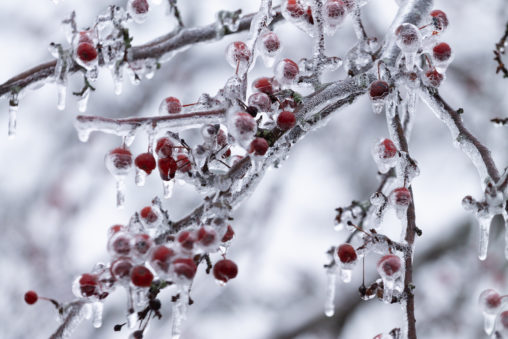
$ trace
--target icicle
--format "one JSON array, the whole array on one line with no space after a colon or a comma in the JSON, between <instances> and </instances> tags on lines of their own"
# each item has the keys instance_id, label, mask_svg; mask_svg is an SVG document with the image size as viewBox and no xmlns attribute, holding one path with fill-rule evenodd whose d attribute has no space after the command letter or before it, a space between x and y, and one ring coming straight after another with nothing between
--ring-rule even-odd
<instances>
[{"instance_id":1,"label":"icicle","mask_svg":"<svg viewBox=\"0 0 508 339\"><path fill-rule=\"evenodd\" d=\"M187 288L188 287L184 286L180 288L180 296L176 302L174 302L172 309L172 334L171 339L179 339L181 335L181 329L183 321L185 320L188 306L188 295Z\"/></svg>"},{"instance_id":2,"label":"icicle","mask_svg":"<svg viewBox=\"0 0 508 339\"><path fill-rule=\"evenodd\" d=\"M480 228L479 245L479 259L483 261L487 258L488 245L489 239L490 226L491 224L492 216L486 215L488 216L479 216L478 219Z\"/></svg>"},{"instance_id":3,"label":"icicle","mask_svg":"<svg viewBox=\"0 0 508 339\"><path fill-rule=\"evenodd\" d=\"M102 325L103 308L103 304L101 301L97 301L92 304L92 318L93 326L96 328L100 328Z\"/></svg>"},{"instance_id":4,"label":"icicle","mask_svg":"<svg viewBox=\"0 0 508 339\"><path fill-rule=\"evenodd\" d=\"M121 64L117 63L114 68L112 76L113 76L114 86L114 93L117 95L121 95L123 88L123 67Z\"/></svg>"},{"instance_id":5,"label":"icicle","mask_svg":"<svg viewBox=\"0 0 508 339\"><path fill-rule=\"evenodd\" d=\"M334 301L335 297L336 278L336 274L335 270L329 269L327 272L327 283L326 298L324 310L325 314L327 317L331 317L334 315L335 311Z\"/></svg>"},{"instance_id":6,"label":"icicle","mask_svg":"<svg viewBox=\"0 0 508 339\"><path fill-rule=\"evenodd\" d=\"M483 313L484 323L484 330L487 335L491 335L493 332L495 326L496 314L489 314L485 312L481 312Z\"/></svg>"},{"instance_id":7,"label":"icicle","mask_svg":"<svg viewBox=\"0 0 508 339\"><path fill-rule=\"evenodd\" d=\"M387 303L391 303L393 298L393 293L396 288L396 280L402 276L402 264L401 260L398 256L391 254L386 255L380 259L377 265L377 270L381 277L382 278L384 290L383 291L383 301Z\"/></svg>"},{"instance_id":8,"label":"icicle","mask_svg":"<svg viewBox=\"0 0 508 339\"><path fill-rule=\"evenodd\" d=\"M146 177L147 175L145 171L137 167L136 166L135 183L138 186L143 186L145 185Z\"/></svg>"},{"instance_id":9,"label":"icicle","mask_svg":"<svg viewBox=\"0 0 508 339\"><path fill-rule=\"evenodd\" d=\"M124 208L125 202L125 184L123 178L117 178L116 181L116 204L117 208Z\"/></svg>"},{"instance_id":10,"label":"icicle","mask_svg":"<svg viewBox=\"0 0 508 339\"><path fill-rule=\"evenodd\" d=\"M66 84L64 83L57 83L57 109L59 110L63 110L65 109L66 99L66 90L67 92Z\"/></svg>"},{"instance_id":11,"label":"icicle","mask_svg":"<svg viewBox=\"0 0 508 339\"><path fill-rule=\"evenodd\" d=\"M167 199L171 198L172 194L173 194L174 184L174 179L172 179L167 181L163 180L163 188L164 198Z\"/></svg>"},{"instance_id":12,"label":"icicle","mask_svg":"<svg viewBox=\"0 0 508 339\"><path fill-rule=\"evenodd\" d=\"M343 267L340 268L340 273L341 279L344 283L348 283L351 282L352 276L352 269L347 268Z\"/></svg>"},{"instance_id":13,"label":"icicle","mask_svg":"<svg viewBox=\"0 0 508 339\"><path fill-rule=\"evenodd\" d=\"M86 88L81 96L79 97L78 102L78 108L79 112L84 112L87 110L87 106L90 92L90 88Z\"/></svg>"},{"instance_id":14,"label":"icicle","mask_svg":"<svg viewBox=\"0 0 508 339\"><path fill-rule=\"evenodd\" d=\"M13 93L10 100L9 101L9 111L8 132L8 136L11 140L15 137L16 133L17 117L18 107L18 103L17 94Z\"/></svg>"},{"instance_id":15,"label":"icicle","mask_svg":"<svg viewBox=\"0 0 508 339\"><path fill-rule=\"evenodd\" d=\"M136 325L138 319L137 314L134 309L134 307L133 288L129 286L127 290L127 317L126 315L127 320L127 324L128 328L133 329Z\"/></svg>"}]
</instances>

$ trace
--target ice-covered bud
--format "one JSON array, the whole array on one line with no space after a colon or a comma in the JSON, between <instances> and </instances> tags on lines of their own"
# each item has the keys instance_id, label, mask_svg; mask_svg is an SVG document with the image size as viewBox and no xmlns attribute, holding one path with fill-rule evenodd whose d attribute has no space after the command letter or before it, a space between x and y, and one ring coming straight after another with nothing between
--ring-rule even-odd
<instances>
[{"instance_id":1,"label":"ice-covered bud","mask_svg":"<svg viewBox=\"0 0 508 339\"><path fill-rule=\"evenodd\" d=\"M96 274L91 274L85 273L76 279L73 284L73 292L76 297L88 297L99 296L100 292L98 277Z\"/></svg>"},{"instance_id":2,"label":"ice-covered bud","mask_svg":"<svg viewBox=\"0 0 508 339\"><path fill-rule=\"evenodd\" d=\"M161 158L167 158L171 157L173 150L174 145L172 141L168 138L164 137L157 140L155 151L158 157Z\"/></svg>"},{"instance_id":3,"label":"ice-covered bud","mask_svg":"<svg viewBox=\"0 0 508 339\"><path fill-rule=\"evenodd\" d=\"M195 263L192 259L188 258L178 258L172 261L172 263L174 272L177 276L178 278L186 280L189 280L193 279L196 273L197 269L197 267Z\"/></svg>"},{"instance_id":4,"label":"ice-covered bud","mask_svg":"<svg viewBox=\"0 0 508 339\"><path fill-rule=\"evenodd\" d=\"M144 261L146 258L150 250L154 245L153 241L149 235L144 233L140 233L133 236L133 240L132 253L137 260Z\"/></svg>"},{"instance_id":5,"label":"ice-covered bud","mask_svg":"<svg viewBox=\"0 0 508 339\"><path fill-rule=\"evenodd\" d=\"M288 20L294 19L299 19L303 16L305 12L303 7L299 0L284 0L282 6L282 13L284 17Z\"/></svg>"},{"instance_id":6,"label":"ice-covered bud","mask_svg":"<svg viewBox=\"0 0 508 339\"><path fill-rule=\"evenodd\" d=\"M272 103L268 95L264 93L260 92L258 93L254 93L249 97L248 102L249 106L255 107L258 111L265 112L269 112L271 109L271 105Z\"/></svg>"},{"instance_id":7,"label":"ice-covered bud","mask_svg":"<svg viewBox=\"0 0 508 339\"><path fill-rule=\"evenodd\" d=\"M440 73L434 68L426 71L424 77L423 76L423 81L426 85L434 87L439 87L441 83L444 79L444 75Z\"/></svg>"},{"instance_id":8,"label":"ice-covered bud","mask_svg":"<svg viewBox=\"0 0 508 339\"><path fill-rule=\"evenodd\" d=\"M215 264L213 268L213 273L215 278L219 284L223 285L229 281L229 280L233 279L237 276L238 272L238 268L236 264L232 261L228 259L222 259Z\"/></svg>"},{"instance_id":9,"label":"ice-covered bud","mask_svg":"<svg viewBox=\"0 0 508 339\"><path fill-rule=\"evenodd\" d=\"M161 103L159 107L159 114L162 115L173 114L177 114L181 112L182 110L182 105L179 99L175 97L170 96L170 97L165 98Z\"/></svg>"},{"instance_id":10,"label":"ice-covered bud","mask_svg":"<svg viewBox=\"0 0 508 339\"><path fill-rule=\"evenodd\" d=\"M206 124L202 126L200 131L203 138L206 143L212 144L216 140L220 127L220 125L216 124Z\"/></svg>"},{"instance_id":11,"label":"ice-covered bud","mask_svg":"<svg viewBox=\"0 0 508 339\"><path fill-rule=\"evenodd\" d=\"M151 255L150 261L150 265L157 273L162 274L168 274L172 258L176 255L174 250L165 246L161 245L154 248Z\"/></svg>"},{"instance_id":12,"label":"ice-covered bud","mask_svg":"<svg viewBox=\"0 0 508 339\"><path fill-rule=\"evenodd\" d=\"M341 263L345 264L349 264L354 263L357 259L357 255L355 250L354 247L347 243L344 243L338 247L337 254Z\"/></svg>"},{"instance_id":13,"label":"ice-covered bud","mask_svg":"<svg viewBox=\"0 0 508 339\"><path fill-rule=\"evenodd\" d=\"M147 0L129 0L127 4L127 10L128 12L136 23L143 23L146 19L149 9L149 5Z\"/></svg>"},{"instance_id":14,"label":"ice-covered bud","mask_svg":"<svg viewBox=\"0 0 508 339\"><path fill-rule=\"evenodd\" d=\"M430 15L432 19L432 23L434 27L434 29L438 32L443 32L448 26L449 22L447 16L444 11L438 10L434 10L430 12Z\"/></svg>"},{"instance_id":15,"label":"ice-covered bud","mask_svg":"<svg viewBox=\"0 0 508 339\"><path fill-rule=\"evenodd\" d=\"M152 153L151 152L147 152L145 153L139 154L135 159L135 164L137 168L143 171L148 175L156 168L156 161Z\"/></svg>"},{"instance_id":16,"label":"ice-covered bud","mask_svg":"<svg viewBox=\"0 0 508 339\"><path fill-rule=\"evenodd\" d=\"M385 99L388 95L390 91L390 86L386 81L380 80L376 80L371 83L369 90L369 96L371 100L374 113L376 114L380 114L384 107L385 103Z\"/></svg>"},{"instance_id":17,"label":"ice-covered bud","mask_svg":"<svg viewBox=\"0 0 508 339\"><path fill-rule=\"evenodd\" d=\"M272 95L274 92L274 88L276 84L274 84L274 80L271 78L266 77L262 77L253 81L252 86L253 90L258 91L264 93L268 95Z\"/></svg>"},{"instance_id":18,"label":"ice-covered bud","mask_svg":"<svg viewBox=\"0 0 508 339\"><path fill-rule=\"evenodd\" d=\"M138 266L133 267L131 271L131 281L134 286L141 287L150 287L151 284L154 278L153 274L152 273L149 269L142 265L138 265Z\"/></svg>"},{"instance_id":19,"label":"ice-covered bud","mask_svg":"<svg viewBox=\"0 0 508 339\"><path fill-rule=\"evenodd\" d=\"M239 72L243 72L247 70L248 65L252 55L250 50L244 42L240 41L236 41L231 43L226 50L226 58L229 64Z\"/></svg>"},{"instance_id":20,"label":"ice-covered bud","mask_svg":"<svg viewBox=\"0 0 508 339\"><path fill-rule=\"evenodd\" d=\"M249 153L254 153L254 155L259 156L264 156L266 153L269 147L268 143L265 139L261 137L257 137L251 142L249 150Z\"/></svg>"},{"instance_id":21,"label":"ice-covered bud","mask_svg":"<svg viewBox=\"0 0 508 339\"><path fill-rule=\"evenodd\" d=\"M383 139L374 146L372 150L372 154L375 161L378 167L378 169L381 173L385 173L391 168L395 166L397 162L397 149L394 143L389 139Z\"/></svg>"},{"instance_id":22,"label":"ice-covered bud","mask_svg":"<svg viewBox=\"0 0 508 339\"><path fill-rule=\"evenodd\" d=\"M276 65L275 70L275 76L278 81L282 84L287 84L285 85L291 84L295 81L299 73L299 69L297 64L291 60L286 58L282 60Z\"/></svg>"},{"instance_id":23,"label":"ice-covered bud","mask_svg":"<svg viewBox=\"0 0 508 339\"><path fill-rule=\"evenodd\" d=\"M401 259L396 255L390 254L382 257L378 262L377 266L377 270L380 275L383 279L386 278L395 279L401 276L402 272L401 271L401 265L402 267Z\"/></svg>"},{"instance_id":24,"label":"ice-covered bud","mask_svg":"<svg viewBox=\"0 0 508 339\"><path fill-rule=\"evenodd\" d=\"M409 23L405 23L397 27L395 31L396 38L396 42L401 51L405 53L413 53L417 52L421 45L422 39L421 35L418 28L414 25Z\"/></svg>"},{"instance_id":25,"label":"ice-covered bud","mask_svg":"<svg viewBox=\"0 0 508 339\"><path fill-rule=\"evenodd\" d=\"M258 46L259 51L263 54L262 55L273 57L280 51L280 47L281 47L279 38L278 37L274 32L270 31L266 31L266 32L262 34L259 38L260 40Z\"/></svg>"},{"instance_id":26,"label":"ice-covered bud","mask_svg":"<svg viewBox=\"0 0 508 339\"><path fill-rule=\"evenodd\" d=\"M469 196L464 197L462 201L462 206L466 211L470 211L474 209L476 205L476 201L472 196L468 195Z\"/></svg>"},{"instance_id":27,"label":"ice-covered bud","mask_svg":"<svg viewBox=\"0 0 508 339\"><path fill-rule=\"evenodd\" d=\"M243 146L247 147L252 139L255 135L257 130L257 125L256 121L252 116L247 113L243 112L237 112L232 115L229 124L229 130L231 135Z\"/></svg>"},{"instance_id":28,"label":"ice-covered bud","mask_svg":"<svg viewBox=\"0 0 508 339\"><path fill-rule=\"evenodd\" d=\"M341 25L344 21L347 15L347 10L343 1L339 0L327 0L324 6L324 17L325 23L328 27L333 28Z\"/></svg>"},{"instance_id":29,"label":"ice-covered bud","mask_svg":"<svg viewBox=\"0 0 508 339\"><path fill-rule=\"evenodd\" d=\"M110 270L112 276L117 280L123 283L126 283L130 281L130 275L131 271L134 266L133 262L132 261L129 257L120 257L111 263Z\"/></svg>"},{"instance_id":30,"label":"ice-covered bud","mask_svg":"<svg viewBox=\"0 0 508 339\"><path fill-rule=\"evenodd\" d=\"M160 158L158 161L158 166L160 175L162 180L164 181L168 181L174 177L178 168L178 166L176 162L173 158L169 157L167 158Z\"/></svg>"},{"instance_id":31,"label":"ice-covered bud","mask_svg":"<svg viewBox=\"0 0 508 339\"><path fill-rule=\"evenodd\" d=\"M497 314L501 305L501 297L495 290L491 289L486 289L480 294L479 299L479 304L482 311L488 314Z\"/></svg>"},{"instance_id":32,"label":"ice-covered bud","mask_svg":"<svg viewBox=\"0 0 508 339\"><path fill-rule=\"evenodd\" d=\"M132 166L132 154L128 149L121 147L114 149L107 154L105 158L106 167L112 175L117 176L126 176L131 168Z\"/></svg>"},{"instance_id":33,"label":"ice-covered bud","mask_svg":"<svg viewBox=\"0 0 508 339\"><path fill-rule=\"evenodd\" d=\"M277 127L282 130L288 130L294 127L296 123L296 119L295 115L291 112L287 111L283 111L278 115L277 120Z\"/></svg>"}]
</instances>

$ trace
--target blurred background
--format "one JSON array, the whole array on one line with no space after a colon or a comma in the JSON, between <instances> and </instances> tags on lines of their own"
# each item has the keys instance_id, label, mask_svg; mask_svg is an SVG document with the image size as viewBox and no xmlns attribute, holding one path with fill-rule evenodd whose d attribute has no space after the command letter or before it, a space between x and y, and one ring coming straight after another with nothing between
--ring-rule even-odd
<instances>
[{"instance_id":1,"label":"blurred background","mask_svg":"<svg viewBox=\"0 0 508 339\"><path fill-rule=\"evenodd\" d=\"M190 307L182 339L204 339L369 338L400 326L403 318L400 305L388 305L376 300L360 301L357 290L363 277L360 267L355 268L351 284L337 283L336 316L327 319L323 312L326 288L325 251L346 241L347 231L334 232L334 209L356 200L366 200L377 187L376 166L370 155L371 146L380 138L388 136L384 117L374 115L366 97L336 114L330 122L294 147L288 160L278 169L270 169L254 194L234 213L234 227L237 235L228 255L239 264L239 277L225 287L220 287L200 268L191 294L196 303ZM4 114L0 115L0 195L0 269L0 331L2 339L47 338L58 326L53 306L43 301L29 308L23 301L25 290L34 289L41 295L64 301L72 300L71 284L76 276L91 269L95 263L107 261L106 238L109 225L123 223L163 191L156 174L148 177L146 187L135 187L133 178L127 182L126 209L115 209L115 184L104 165L104 154L121 143L117 136L93 133L88 143L81 143L73 126L78 106L70 93L82 88L82 75L70 77L66 111L56 110L56 88L53 83L28 93L19 103L18 132L14 140L7 140L7 99L1 102ZM504 231L501 220L494 219L488 258L484 263L477 259L478 228L475 220L460 207L464 195L481 198L480 180L472 164L453 144L447 129L424 104L419 103L410 149L422 172L413 182L417 221L424 234L416 240L415 259L416 313L419 338L483 338L481 313L476 304L480 290L489 287L508 294L507 265L504 256ZM507 80L496 74L492 50L504 31L508 15L507 0L435 0L435 7L446 12L451 24L442 39L451 45L456 57L439 92L454 108L463 107L465 125L490 149L500 170L508 165L508 129L490 124L490 118L508 116ZM224 50L230 41L246 39L246 33L191 47L163 65L152 80L144 80L136 87L125 81L123 94L115 96L109 71L102 70L86 114L116 118L156 115L161 98L172 95L187 103L195 102L201 93L216 94L233 71L224 58ZM66 43L59 24L75 9L79 28L85 28L112 3L124 6L126 1L66 0L55 6L51 0L0 1L0 82L52 58L47 49L50 42ZM220 8L250 13L257 10L259 1L214 0L210 1L181 1L179 5L186 27L210 24ZM120 288L105 301L103 328L94 329L89 321L84 321L71 338L126 338L128 331L113 332L113 325L124 321L126 295ZM383 37L398 8L394 0L371 0L361 13L369 36ZM176 20L164 15L163 5L150 12L146 24L132 24L133 45L139 45L172 30ZM284 57L299 59L312 54L312 40L289 23L281 23L274 28L282 40ZM177 186L173 197L163 203L175 220L185 215L200 203L200 196L189 186ZM343 57L356 41L349 18L344 27L326 41L328 54ZM163 319L151 322L148 338L170 337L170 291L163 291ZM391 213L382 224L386 235L398 238L401 226ZM367 257L364 277L368 283L376 279L376 257ZM139 134L131 148L136 155L146 148L147 137ZM272 73L258 61L250 79ZM327 75L329 81L345 77L342 69Z\"/></svg>"}]
</instances>

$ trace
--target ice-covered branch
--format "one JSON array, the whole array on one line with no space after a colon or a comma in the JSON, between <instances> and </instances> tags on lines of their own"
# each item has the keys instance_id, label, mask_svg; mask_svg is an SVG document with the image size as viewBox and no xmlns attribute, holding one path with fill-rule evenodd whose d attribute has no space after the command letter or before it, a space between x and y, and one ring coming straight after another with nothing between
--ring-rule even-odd
<instances>
[{"instance_id":1,"label":"ice-covered branch","mask_svg":"<svg viewBox=\"0 0 508 339\"><path fill-rule=\"evenodd\" d=\"M50 339L64 339L69 338L72 333L79 324L85 317L87 312L86 308L88 304L88 302L84 300L77 300L68 304L62 311L63 322L55 332L55 333L50 336Z\"/></svg>"},{"instance_id":2,"label":"ice-covered branch","mask_svg":"<svg viewBox=\"0 0 508 339\"><path fill-rule=\"evenodd\" d=\"M218 23L213 23L206 26L195 28L186 28L180 29L176 35L172 32L143 45L131 47L132 58L130 61L144 60L148 58L157 59L169 53L180 51L185 48L197 43L216 40L224 36L249 30L251 21L255 14L249 14L239 18L239 25L237 31L232 31L227 29ZM0 85L0 97L13 91L17 92L25 88L32 86L36 86L46 79L54 77L57 61L53 61L38 65L8 80L4 83ZM69 73L75 73L82 68L74 62L69 68ZM277 8L276 14L273 18L272 23L279 21L283 18Z\"/></svg>"}]
</instances>

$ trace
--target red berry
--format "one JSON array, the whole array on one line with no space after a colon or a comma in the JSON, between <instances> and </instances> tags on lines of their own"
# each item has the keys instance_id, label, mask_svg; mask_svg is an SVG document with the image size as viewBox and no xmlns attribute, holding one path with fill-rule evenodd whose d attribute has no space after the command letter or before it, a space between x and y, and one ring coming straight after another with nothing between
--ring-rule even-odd
<instances>
[{"instance_id":1,"label":"red berry","mask_svg":"<svg viewBox=\"0 0 508 339\"><path fill-rule=\"evenodd\" d=\"M81 293L83 296L90 297L98 294L98 279L97 275L84 273L80 278L79 281L79 285Z\"/></svg>"},{"instance_id":2,"label":"red berry","mask_svg":"<svg viewBox=\"0 0 508 339\"><path fill-rule=\"evenodd\" d=\"M198 231L197 234L197 240L201 245L205 246L209 246L213 244L216 240L217 236L216 231L211 228L202 226Z\"/></svg>"},{"instance_id":3,"label":"red berry","mask_svg":"<svg viewBox=\"0 0 508 339\"><path fill-rule=\"evenodd\" d=\"M24 299L27 304L32 305L36 303L38 299L38 296L36 292L31 290L29 291L27 291L24 296Z\"/></svg>"},{"instance_id":4,"label":"red berry","mask_svg":"<svg viewBox=\"0 0 508 339\"><path fill-rule=\"evenodd\" d=\"M125 234L117 234L119 235L115 236L111 239L110 248L110 250L115 254L124 256L129 254L131 249L131 240L129 236Z\"/></svg>"},{"instance_id":5,"label":"red berry","mask_svg":"<svg viewBox=\"0 0 508 339\"><path fill-rule=\"evenodd\" d=\"M186 155L182 154L178 154L177 157L177 162L178 170L184 173L189 171L192 169L192 165L189 159Z\"/></svg>"},{"instance_id":6,"label":"red berry","mask_svg":"<svg viewBox=\"0 0 508 339\"><path fill-rule=\"evenodd\" d=\"M143 256L148 253L148 251L152 248L153 244L153 242L149 235L144 233L139 233L141 234L136 234L134 237L134 244L133 249L135 253L141 256Z\"/></svg>"},{"instance_id":7,"label":"red berry","mask_svg":"<svg viewBox=\"0 0 508 339\"><path fill-rule=\"evenodd\" d=\"M142 14L147 13L149 9L149 5L147 1L148 0L134 0L132 3L132 7L137 14Z\"/></svg>"},{"instance_id":8,"label":"red berry","mask_svg":"<svg viewBox=\"0 0 508 339\"><path fill-rule=\"evenodd\" d=\"M192 259L188 258L179 258L174 260L172 264L174 265L174 272L180 277L184 277L190 280L194 277L196 273L197 267L195 263Z\"/></svg>"},{"instance_id":9,"label":"red berry","mask_svg":"<svg viewBox=\"0 0 508 339\"><path fill-rule=\"evenodd\" d=\"M158 165L161 178L161 179L165 181L169 181L170 179L174 178L176 172L178 168L178 166L176 162L173 158L169 157L167 158L160 158L158 161Z\"/></svg>"},{"instance_id":10,"label":"red berry","mask_svg":"<svg viewBox=\"0 0 508 339\"><path fill-rule=\"evenodd\" d=\"M280 41L277 35L273 32L267 32L261 36L261 40L263 44L264 49L267 53L272 54L276 52L280 49Z\"/></svg>"},{"instance_id":11,"label":"red berry","mask_svg":"<svg viewBox=\"0 0 508 339\"><path fill-rule=\"evenodd\" d=\"M386 159L393 158L397 153L397 149L393 142L389 139L385 139L380 142L381 149L381 158Z\"/></svg>"},{"instance_id":12,"label":"red berry","mask_svg":"<svg viewBox=\"0 0 508 339\"><path fill-rule=\"evenodd\" d=\"M214 265L213 270L214 277L218 280L221 281L225 283L229 280L233 279L237 276L238 272L238 268L236 264L232 261L227 259L224 259L219 261Z\"/></svg>"},{"instance_id":13,"label":"red berry","mask_svg":"<svg viewBox=\"0 0 508 339\"><path fill-rule=\"evenodd\" d=\"M346 14L346 9L344 3L340 0L328 0L325 5L325 12L326 17L330 19L334 22L338 19L343 20Z\"/></svg>"},{"instance_id":14,"label":"red berry","mask_svg":"<svg viewBox=\"0 0 508 339\"><path fill-rule=\"evenodd\" d=\"M162 102L163 107L163 111L169 114L177 114L181 112L182 110L182 105L179 99L175 97L168 97Z\"/></svg>"},{"instance_id":15,"label":"red berry","mask_svg":"<svg viewBox=\"0 0 508 339\"><path fill-rule=\"evenodd\" d=\"M142 287L150 287L151 284L154 278L154 277L150 270L144 266L140 265L133 267L131 273L131 281L135 286Z\"/></svg>"},{"instance_id":16,"label":"red berry","mask_svg":"<svg viewBox=\"0 0 508 339\"><path fill-rule=\"evenodd\" d=\"M269 147L268 143L265 138L257 137L251 142L250 146L249 153L253 153L258 156L262 156L265 155Z\"/></svg>"},{"instance_id":17,"label":"red berry","mask_svg":"<svg viewBox=\"0 0 508 339\"><path fill-rule=\"evenodd\" d=\"M266 94L268 95L272 95L274 91L273 86L273 80L270 78L266 77L263 77L256 79L252 84L253 89Z\"/></svg>"},{"instance_id":18,"label":"red berry","mask_svg":"<svg viewBox=\"0 0 508 339\"><path fill-rule=\"evenodd\" d=\"M255 133L257 126L256 120L250 115L248 113L242 112L237 112L234 118L234 126L240 136L247 134Z\"/></svg>"},{"instance_id":19,"label":"red berry","mask_svg":"<svg viewBox=\"0 0 508 339\"><path fill-rule=\"evenodd\" d=\"M158 216L153 210L150 206L145 206L140 212L140 217L148 223L153 223L157 221L158 217Z\"/></svg>"},{"instance_id":20,"label":"red berry","mask_svg":"<svg viewBox=\"0 0 508 339\"><path fill-rule=\"evenodd\" d=\"M310 25L312 25L314 24L314 20L312 15L312 11L310 6L308 6L305 14L305 18Z\"/></svg>"},{"instance_id":21,"label":"red berry","mask_svg":"<svg viewBox=\"0 0 508 339\"><path fill-rule=\"evenodd\" d=\"M237 63L245 63L249 61L251 57L251 52L248 47L244 42L240 41L238 41L231 43L228 47L227 54L229 58L229 62L234 66L236 67Z\"/></svg>"},{"instance_id":22,"label":"red berry","mask_svg":"<svg viewBox=\"0 0 508 339\"><path fill-rule=\"evenodd\" d=\"M339 246L337 252L339 259L342 263L351 263L355 261L356 261L357 257L356 251L355 251L354 247L347 243L346 243Z\"/></svg>"},{"instance_id":23,"label":"red berry","mask_svg":"<svg viewBox=\"0 0 508 339\"><path fill-rule=\"evenodd\" d=\"M505 329L508 329L508 311L503 311L500 315L500 322Z\"/></svg>"},{"instance_id":24,"label":"red berry","mask_svg":"<svg viewBox=\"0 0 508 339\"><path fill-rule=\"evenodd\" d=\"M111 158L113 165L118 169L125 169L129 168L132 164L132 155L131 153L128 149L120 147L114 149L110 151L109 155Z\"/></svg>"},{"instance_id":25,"label":"red berry","mask_svg":"<svg viewBox=\"0 0 508 339\"><path fill-rule=\"evenodd\" d=\"M131 260L127 257L120 257L111 264L110 269L111 274L115 279L120 280L124 280L130 277L130 274L133 267L133 264Z\"/></svg>"},{"instance_id":26,"label":"red berry","mask_svg":"<svg viewBox=\"0 0 508 339\"><path fill-rule=\"evenodd\" d=\"M479 301L480 307L482 311L488 314L496 314L499 309L501 305L502 298L501 297L495 290L491 289L487 289L482 292L479 297Z\"/></svg>"},{"instance_id":27,"label":"red berry","mask_svg":"<svg viewBox=\"0 0 508 339\"><path fill-rule=\"evenodd\" d=\"M411 202L411 194L410 192L407 188L403 187L399 187L401 188L394 189L392 193L393 197L393 201L396 205L403 206L408 206Z\"/></svg>"},{"instance_id":28,"label":"red berry","mask_svg":"<svg viewBox=\"0 0 508 339\"><path fill-rule=\"evenodd\" d=\"M118 224L117 224L110 227L108 233L109 237L111 237L115 234L121 231L123 231L125 230L125 226Z\"/></svg>"},{"instance_id":29,"label":"red berry","mask_svg":"<svg viewBox=\"0 0 508 339\"><path fill-rule=\"evenodd\" d=\"M187 249L188 250L192 250L195 240L194 235L189 231L183 231L178 235L177 240L183 248Z\"/></svg>"},{"instance_id":30,"label":"red berry","mask_svg":"<svg viewBox=\"0 0 508 339\"><path fill-rule=\"evenodd\" d=\"M156 167L156 161L152 153L150 152L146 152L148 153L143 153L138 155L135 160L135 164L138 168L142 170L147 174L149 175Z\"/></svg>"},{"instance_id":31,"label":"red berry","mask_svg":"<svg viewBox=\"0 0 508 339\"><path fill-rule=\"evenodd\" d=\"M433 22L433 24L437 30L442 31L447 28L447 27L449 23L447 16L444 11L438 10L432 10L430 14L432 18Z\"/></svg>"},{"instance_id":32,"label":"red berry","mask_svg":"<svg viewBox=\"0 0 508 339\"><path fill-rule=\"evenodd\" d=\"M382 275L388 276L390 277L400 275L397 273L399 273L401 266L401 261L399 257L395 255L391 254L390 255L386 255L382 257L379 261L377 265L378 272Z\"/></svg>"},{"instance_id":33,"label":"red berry","mask_svg":"<svg viewBox=\"0 0 508 339\"><path fill-rule=\"evenodd\" d=\"M223 147L227 145L227 136L224 130L220 129L217 135L217 142L218 146Z\"/></svg>"},{"instance_id":34,"label":"red berry","mask_svg":"<svg viewBox=\"0 0 508 339\"><path fill-rule=\"evenodd\" d=\"M165 246L160 246L156 247L152 254L151 261L151 265L155 268L167 273L169 269L170 261L170 260L175 254L175 252L171 249Z\"/></svg>"},{"instance_id":35,"label":"red berry","mask_svg":"<svg viewBox=\"0 0 508 339\"><path fill-rule=\"evenodd\" d=\"M159 139L158 138L155 151L159 158L164 158L171 157L173 150L174 145L172 141L168 138L164 137Z\"/></svg>"},{"instance_id":36,"label":"red berry","mask_svg":"<svg viewBox=\"0 0 508 339\"><path fill-rule=\"evenodd\" d=\"M286 9L289 14L292 18L299 18L304 15L304 10L300 3L296 0L287 0L286 5Z\"/></svg>"},{"instance_id":37,"label":"red berry","mask_svg":"<svg viewBox=\"0 0 508 339\"><path fill-rule=\"evenodd\" d=\"M230 224L229 226L228 224L227 229L227 230L225 234L221 240L223 242L227 242L231 240L234 236L234 234L235 234L233 229Z\"/></svg>"},{"instance_id":38,"label":"red berry","mask_svg":"<svg viewBox=\"0 0 508 339\"><path fill-rule=\"evenodd\" d=\"M79 59L85 62L90 62L96 59L98 54L96 49L94 45L90 43L86 42L79 43L79 44L76 52Z\"/></svg>"},{"instance_id":39,"label":"red berry","mask_svg":"<svg viewBox=\"0 0 508 339\"><path fill-rule=\"evenodd\" d=\"M254 93L249 97L248 102L249 106L251 106L255 107L258 111L265 112L269 112L271 109L271 105L272 103L270 98L266 93L258 92L259 93Z\"/></svg>"},{"instance_id":40,"label":"red berry","mask_svg":"<svg viewBox=\"0 0 508 339\"><path fill-rule=\"evenodd\" d=\"M93 40L90 38L90 34L92 34L92 32L90 31L83 31L79 32L79 38L78 43L86 43L93 44Z\"/></svg>"},{"instance_id":41,"label":"red berry","mask_svg":"<svg viewBox=\"0 0 508 339\"><path fill-rule=\"evenodd\" d=\"M291 60L286 58L279 62L279 63L276 68L276 73L278 76L278 80L280 80L284 82L290 82L294 80L297 76L299 72L299 70L298 66L295 62Z\"/></svg>"},{"instance_id":42,"label":"red berry","mask_svg":"<svg viewBox=\"0 0 508 339\"><path fill-rule=\"evenodd\" d=\"M433 70L428 70L425 74L426 79L427 77L427 81L431 86L435 87L439 87L444 78L444 76L438 72L437 71L436 69L431 69Z\"/></svg>"},{"instance_id":43,"label":"red berry","mask_svg":"<svg viewBox=\"0 0 508 339\"><path fill-rule=\"evenodd\" d=\"M442 42L433 47L433 55L436 60L441 61L447 61L451 56L451 50L450 46L446 43Z\"/></svg>"},{"instance_id":44,"label":"red berry","mask_svg":"<svg viewBox=\"0 0 508 339\"><path fill-rule=\"evenodd\" d=\"M377 80L371 83L369 92L371 99L375 100L385 98L389 93L390 88L387 82L381 80Z\"/></svg>"},{"instance_id":45,"label":"red berry","mask_svg":"<svg viewBox=\"0 0 508 339\"><path fill-rule=\"evenodd\" d=\"M288 130L295 126L296 122L296 120L295 116L292 112L286 111L282 111L277 118L277 126L282 130Z\"/></svg>"}]
</instances>

